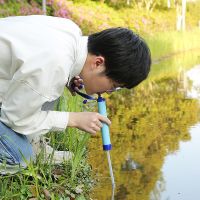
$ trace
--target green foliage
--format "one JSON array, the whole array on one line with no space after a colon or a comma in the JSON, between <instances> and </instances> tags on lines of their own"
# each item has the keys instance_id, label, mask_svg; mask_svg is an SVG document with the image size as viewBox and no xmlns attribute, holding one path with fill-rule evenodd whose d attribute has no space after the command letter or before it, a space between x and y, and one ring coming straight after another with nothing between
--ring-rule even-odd
<instances>
[{"instance_id":1,"label":"green foliage","mask_svg":"<svg viewBox=\"0 0 200 200\"><path fill-rule=\"evenodd\" d=\"M154 7L158 5L159 5L161 9L161 7L165 7L166 2L162 0L131 0L96 0L95 2L105 3L111 7L118 9L127 7L131 8L135 7L140 8L144 8L150 11L151 9L152 11ZM79 3L83 3L86 1L80 0L73 0L73 2Z\"/></svg>"},{"instance_id":2,"label":"green foliage","mask_svg":"<svg viewBox=\"0 0 200 200\"><path fill-rule=\"evenodd\" d=\"M199 49L200 47L200 40L199 36L200 32L200 29L193 29L193 30L185 32L169 31L171 32L162 33L158 32L148 36L146 35L145 37L149 46L154 60L157 61L160 59L164 59L168 57L172 56L178 53L182 53L189 50Z\"/></svg>"},{"instance_id":3,"label":"green foliage","mask_svg":"<svg viewBox=\"0 0 200 200\"><path fill-rule=\"evenodd\" d=\"M49 133L48 135L51 139L51 144L55 149L62 150L67 150L72 151L74 155L72 159L59 165L52 164L52 157L51 155L45 163L44 160L44 153L43 151L38 155L36 163L32 163L28 164L28 168L20 173L13 175L0 176L0 194L1 198L6 199L25 199L30 198L49 199L66 199L70 198L83 199L88 199L88 194L94 183L91 177L91 167L86 160L87 150L86 146L90 135L82 132L78 130L70 128L63 132ZM63 95L60 99L60 101L56 106L58 110L67 111L81 111L82 107L80 106L81 102L79 97L72 97L65 88Z\"/></svg>"},{"instance_id":4,"label":"green foliage","mask_svg":"<svg viewBox=\"0 0 200 200\"><path fill-rule=\"evenodd\" d=\"M2 0L5 1L5 2L1 4L0 2L0 16L2 17L22 15L40 14L44 14L42 12L41 6L35 1L17 0L18 1L12 0Z\"/></svg>"},{"instance_id":5,"label":"green foliage","mask_svg":"<svg viewBox=\"0 0 200 200\"><path fill-rule=\"evenodd\" d=\"M71 2L67 0L66 5L71 11L71 17L82 29L84 34L88 34L102 30L111 27L119 27L117 26L127 27L141 34L145 34L149 35L155 33L159 33L163 32L174 31L176 26L176 10L173 6L171 9L166 8L166 3L163 9L161 11L160 4L162 4L161 0L158 1L153 7L157 8L151 12L147 9L142 6L123 6L119 8L113 7L105 3L96 1L87 0L83 2L79 1ZM186 24L186 29L189 30L195 27L197 27L199 19L195 14L195 13L199 12L198 7L200 3L196 3L197 9L195 6L191 9L187 11Z\"/></svg>"}]
</instances>

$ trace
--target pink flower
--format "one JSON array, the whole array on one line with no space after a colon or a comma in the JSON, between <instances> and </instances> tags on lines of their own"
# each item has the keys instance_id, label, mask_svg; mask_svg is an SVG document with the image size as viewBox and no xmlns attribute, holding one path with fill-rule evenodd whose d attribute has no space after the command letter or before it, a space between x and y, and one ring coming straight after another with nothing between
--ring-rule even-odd
<instances>
[{"instance_id":1,"label":"pink flower","mask_svg":"<svg viewBox=\"0 0 200 200\"><path fill-rule=\"evenodd\" d=\"M147 19L143 18L142 19L142 23L145 25L149 24L148 23Z\"/></svg>"},{"instance_id":2,"label":"pink flower","mask_svg":"<svg viewBox=\"0 0 200 200\"><path fill-rule=\"evenodd\" d=\"M20 10L20 15L24 15L39 14L43 14L42 10L36 7L21 7Z\"/></svg>"},{"instance_id":3,"label":"pink flower","mask_svg":"<svg viewBox=\"0 0 200 200\"><path fill-rule=\"evenodd\" d=\"M63 8L58 9L60 10L55 11L54 16L66 18L69 18L69 14L67 10Z\"/></svg>"},{"instance_id":4,"label":"pink flower","mask_svg":"<svg viewBox=\"0 0 200 200\"><path fill-rule=\"evenodd\" d=\"M4 4L6 2L4 0L0 0L0 4Z\"/></svg>"}]
</instances>

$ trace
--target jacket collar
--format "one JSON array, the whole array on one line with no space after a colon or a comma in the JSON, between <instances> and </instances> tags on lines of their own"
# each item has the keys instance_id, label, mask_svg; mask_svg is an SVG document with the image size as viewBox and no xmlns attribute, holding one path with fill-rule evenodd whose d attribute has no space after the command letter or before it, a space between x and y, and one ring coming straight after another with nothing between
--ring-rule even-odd
<instances>
[{"instance_id":1,"label":"jacket collar","mask_svg":"<svg viewBox=\"0 0 200 200\"><path fill-rule=\"evenodd\" d=\"M72 79L74 77L79 75L85 63L87 57L88 51L87 45L88 43L88 37L86 36L81 36L81 37L77 45L77 49L75 55L75 62L71 69L69 77L67 84L68 87L70 83L70 82Z\"/></svg>"}]
</instances>

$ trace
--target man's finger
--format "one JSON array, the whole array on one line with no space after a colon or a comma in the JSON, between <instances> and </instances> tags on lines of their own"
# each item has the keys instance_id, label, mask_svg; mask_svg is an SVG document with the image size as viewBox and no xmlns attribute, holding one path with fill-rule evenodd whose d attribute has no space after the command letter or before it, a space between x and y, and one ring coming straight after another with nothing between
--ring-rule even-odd
<instances>
[{"instance_id":1,"label":"man's finger","mask_svg":"<svg viewBox=\"0 0 200 200\"><path fill-rule=\"evenodd\" d=\"M109 125L111 125L111 121L106 117L104 116L99 114L99 120Z\"/></svg>"}]
</instances>

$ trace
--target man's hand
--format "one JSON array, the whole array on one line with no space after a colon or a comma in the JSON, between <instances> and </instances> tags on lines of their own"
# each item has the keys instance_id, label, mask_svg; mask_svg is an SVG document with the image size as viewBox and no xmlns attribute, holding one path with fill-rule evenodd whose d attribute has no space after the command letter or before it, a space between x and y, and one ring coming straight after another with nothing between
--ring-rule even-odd
<instances>
[{"instance_id":1,"label":"man's hand","mask_svg":"<svg viewBox=\"0 0 200 200\"><path fill-rule=\"evenodd\" d=\"M74 90L82 89L80 88L83 87L83 79L80 78L80 76L75 76L70 82L69 87L67 87L73 96L77 95L76 94Z\"/></svg>"},{"instance_id":2,"label":"man's hand","mask_svg":"<svg viewBox=\"0 0 200 200\"><path fill-rule=\"evenodd\" d=\"M105 123L109 125L111 124L111 122L107 117L103 116L98 113L94 112L70 112L69 114L69 118L68 127L75 127L79 129L87 132L95 135L98 130L99 132L102 127L103 126L102 123Z\"/></svg>"}]
</instances>

